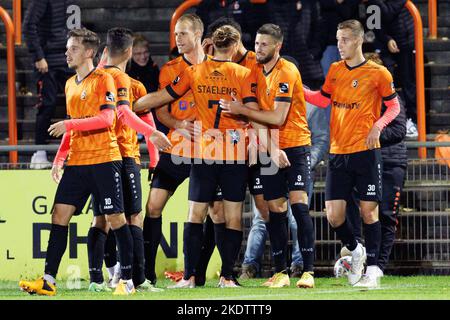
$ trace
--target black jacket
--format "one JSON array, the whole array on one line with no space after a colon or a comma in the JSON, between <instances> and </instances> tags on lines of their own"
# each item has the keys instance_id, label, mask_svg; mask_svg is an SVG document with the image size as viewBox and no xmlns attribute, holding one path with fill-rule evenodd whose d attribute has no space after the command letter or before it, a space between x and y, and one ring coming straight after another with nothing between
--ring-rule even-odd
<instances>
[{"instance_id":1,"label":"black jacket","mask_svg":"<svg viewBox=\"0 0 450 320\"><path fill-rule=\"evenodd\" d=\"M377 38L385 44L391 39L394 39L400 49L413 49L414 45L414 22L412 17L409 12L405 7L406 0L369 0L366 6L376 5L380 8L381 14L381 30L378 30L377 34Z\"/></svg>"},{"instance_id":2,"label":"black jacket","mask_svg":"<svg viewBox=\"0 0 450 320\"><path fill-rule=\"evenodd\" d=\"M33 56L33 61L38 61L45 57L49 67L60 66L66 66L66 59L65 54L67 37L66 12L69 1L63 0L31 0L28 6L23 22L23 32L25 40L30 52Z\"/></svg>"},{"instance_id":3,"label":"black jacket","mask_svg":"<svg viewBox=\"0 0 450 320\"><path fill-rule=\"evenodd\" d=\"M406 168L407 164L407 150L406 145L404 141L406 134L406 115L404 106L402 101L399 98L400 106L400 112L398 116L389 124L383 129L380 136L381 150L383 162L384 165L393 166L402 166ZM383 114L385 112L386 108L383 103L382 112Z\"/></svg>"}]
</instances>

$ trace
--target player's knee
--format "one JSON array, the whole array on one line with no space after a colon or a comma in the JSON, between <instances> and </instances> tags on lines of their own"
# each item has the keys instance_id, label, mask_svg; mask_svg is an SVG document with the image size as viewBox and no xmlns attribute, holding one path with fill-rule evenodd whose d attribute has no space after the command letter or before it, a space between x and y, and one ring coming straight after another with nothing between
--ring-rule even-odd
<instances>
[{"instance_id":1,"label":"player's knee","mask_svg":"<svg viewBox=\"0 0 450 320\"><path fill-rule=\"evenodd\" d=\"M143 227L143 218L141 213L137 213L132 215L131 215L129 219L129 224L137 226L141 228Z\"/></svg>"},{"instance_id":2,"label":"player's knee","mask_svg":"<svg viewBox=\"0 0 450 320\"><path fill-rule=\"evenodd\" d=\"M376 222L379 221L378 212L378 210L363 210L362 208L361 213L361 215L364 223L367 224L371 224Z\"/></svg>"},{"instance_id":3,"label":"player's knee","mask_svg":"<svg viewBox=\"0 0 450 320\"><path fill-rule=\"evenodd\" d=\"M146 216L149 217L153 218L157 218L161 217L163 209L163 206L151 202L147 204L146 209Z\"/></svg>"},{"instance_id":4,"label":"player's knee","mask_svg":"<svg viewBox=\"0 0 450 320\"><path fill-rule=\"evenodd\" d=\"M98 228L106 233L108 232L109 226L109 225L106 220L105 216L95 216L92 222L92 227Z\"/></svg>"},{"instance_id":5,"label":"player's knee","mask_svg":"<svg viewBox=\"0 0 450 320\"><path fill-rule=\"evenodd\" d=\"M279 213L283 212L287 210L287 203L286 199L278 199L276 200L268 201L268 208L270 212L275 212Z\"/></svg>"},{"instance_id":6,"label":"player's knee","mask_svg":"<svg viewBox=\"0 0 450 320\"><path fill-rule=\"evenodd\" d=\"M343 215L338 214L330 208L327 206L326 215L328 223L334 228L338 227L344 223L345 221L345 214Z\"/></svg>"},{"instance_id":7,"label":"player's knee","mask_svg":"<svg viewBox=\"0 0 450 320\"><path fill-rule=\"evenodd\" d=\"M237 217L232 217L228 219L227 218L226 224L226 228L240 231L242 230L241 217L239 216L235 216Z\"/></svg>"},{"instance_id":8,"label":"player's knee","mask_svg":"<svg viewBox=\"0 0 450 320\"><path fill-rule=\"evenodd\" d=\"M120 228L127 223L125 215L122 213L120 214L115 214L107 215L106 218L107 222L110 223L112 229L115 230L119 229Z\"/></svg>"}]
</instances>

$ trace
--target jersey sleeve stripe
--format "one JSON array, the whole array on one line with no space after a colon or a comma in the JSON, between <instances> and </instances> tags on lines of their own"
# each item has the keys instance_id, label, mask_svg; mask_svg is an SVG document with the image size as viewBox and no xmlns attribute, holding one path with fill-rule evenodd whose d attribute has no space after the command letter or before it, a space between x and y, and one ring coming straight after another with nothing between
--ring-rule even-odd
<instances>
[{"instance_id":1,"label":"jersey sleeve stripe","mask_svg":"<svg viewBox=\"0 0 450 320\"><path fill-rule=\"evenodd\" d=\"M381 98L384 100L382 101L388 101L394 99L397 95L397 94L395 91L394 93L386 97Z\"/></svg>"},{"instance_id":2,"label":"jersey sleeve stripe","mask_svg":"<svg viewBox=\"0 0 450 320\"><path fill-rule=\"evenodd\" d=\"M130 102L126 100L121 100L117 102L117 106L124 105L130 106Z\"/></svg>"},{"instance_id":3,"label":"jersey sleeve stripe","mask_svg":"<svg viewBox=\"0 0 450 320\"><path fill-rule=\"evenodd\" d=\"M290 97L275 97L274 101L283 102L289 102L289 104L292 100L292 98Z\"/></svg>"},{"instance_id":4,"label":"jersey sleeve stripe","mask_svg":"<svg viewBox=\"0 0 450 320\"><path fill-rule=\"evenodd\" d=\"M244 99L243 97L243 101L244 105L246 103L254 102L257 102L257 98L255 97L245 97Z\"/></svg>"},{"instance_id":5,"label":"jersey sleeve stripe","mask_svg":"<svg viewBox=\"0 0 450 320\"><path fill-rule=\"evenodd\" d=\"M100 110L109 109L110 109L114 110L115 108L115 106L111 104L104 104L100 106Z\"/></svg>"},{"instance_id":6,"label":"jersey sleeve stripe","mask_svg":"<svg viewBox=\"0 0 450 320\"><path fill-rule=\"evenodd\" d=\"M175 99L179 99L181 96L176 93L173 89L170 84L165 87L166 89L169 94L170 95Z\"/></svg>"},{"instance_id":7,"label":"jersey sleeve stripe","mask_svg":"<svg viewBox=\"0 0 450 320\"><path fill-rule=\"evenodd\" d=\"M328 98L331 98L331 94L330 94L326 92L321 88L321 90L320 90L322 95Z\"/></svg>"}]
</instances>

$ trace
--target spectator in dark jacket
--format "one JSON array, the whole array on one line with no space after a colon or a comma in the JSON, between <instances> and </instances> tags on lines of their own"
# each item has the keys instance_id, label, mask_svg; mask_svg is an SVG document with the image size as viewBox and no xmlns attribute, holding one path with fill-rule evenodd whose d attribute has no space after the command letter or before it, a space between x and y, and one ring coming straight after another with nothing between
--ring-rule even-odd
<instances>
[{"instance_id":1,"label":"spectator in dark jacket","mask_svg":"<svg viewBox=\"0 0 450 320\"><path fill-rule=\"evenodd\" d=\"M134 38L132 58L127 71L129 76L143 83L148 93L157 91L159 87L159 67L152 59L150 52L150 44L147 38L140 34L136 34ZM161 123L157 117L154 109L151 111L154 118L157 129L165 133L168 133L168 128ZM144 137L139 134L138 137L140 142Z\"/></svg>"},{"instance_id":2,"label":"spectator in dark jacket","mask_svg":"<svg viewBox=\"0 0 450 320\"><path fill-rule=\"evenodd\" d=\"M262 25L269 22L268 15L268 7L266 3L253 3L249 0L203 0L197 7L196 13L201 19L204 25L207 26L221 17L231 18L241 25L243 33L242 36L242 42L246 48L253 48L257 29Z\"/></svg>"},{"instance_id":3,"label":"spectator in dark jacket","mask_svg":"<svg viewBox=\"0 0 450 320\"><path fill-rule=\"evenodd\" d=\"M311 0L279 0L277 1L269 1L268 5L270 16L270 22L280 26L284 35L283 47L281 49L281 54L291 56L297 60L303 83L314 90L318 90L325 79L320 64L320 60L322 53L321 37L319 32L320 26L320 18L318 5L317 1Z\"/></svg>"},{"instance_id":4,"label":"spectator in dark jacket","mask_svg":"<svg viewBox=\"0 0 450 320\"><path fill-rule=\"evenodd\" d=\"M320 28L321 36L325 49L323 52L322 57L320 61L325 77L329 68L332 63L340 60L341 58L337 47L336 32L338 24L342 22L356 17L357 4L359 3L359 0L320 0L320 9L321 17Z\"/></svg>"},{"instance_id":5,"label":"spectator in dark jacket","mask_svg":"<svg viewBox=\"0 0 450 320\"><path fill-rule=\"evenodd\" d=\"M68 1L62 0L30 0L23 22L23 34L30 53L32 56L35 68L37 81L37 90L39 98L37 109L35 135L35 144L40 145L46 144L49 136L47 132L56 107L58 93L64 93L65 83L72 73L68 68L66 62L65 52L67 28L66 17L67 6L69 5ZM51 163L49 162L45 151L40 150L35 152L32 157L30 167L36 169L51 168Z\"/></svg>"},{"instance_id":6,"label":"spectator in dark jacket","mask_svg":"<svg viewBox=\"0 0 450 320\"><path fill-rule=\"evenodd\" d=\"M407 137L413 138L417 138L418 134L416 125L417 121L415 66L414 25L413 19L409 12L405 7L406 0L368 0L367 5L377 5L381 10L381 30L377 33L377 37L382 42L381 57L385 65L395 77L396 87L402 87L401 95L405 103L407 122Z\"/></svg>"},{"instance_id":7,"label":"spectator in dark jacket","mask_svg":"<svg viewBox=\"0 0 450 320\"><path fill-rule=\"evenodd\" d=\"M395 233L401 193L403 188L407 165L407 152L406 145L404 141L406 134L406 115L404 105L400 98L400 112L396 118L381 131L380 137L381 151L383 164L382 173L382 201L379 207L379 217L381 225L381 245L377 264L379 268L379 276L383 276L395 239ZM356 199L350 199L347 204L347 215L354 229L358 241L362 240L360 214ZM365 55L367 60L372 60L381 64L381 60L369 54ZM386 108L383 103L382 110L383 114Z\"/></svg>"}]
</instances>

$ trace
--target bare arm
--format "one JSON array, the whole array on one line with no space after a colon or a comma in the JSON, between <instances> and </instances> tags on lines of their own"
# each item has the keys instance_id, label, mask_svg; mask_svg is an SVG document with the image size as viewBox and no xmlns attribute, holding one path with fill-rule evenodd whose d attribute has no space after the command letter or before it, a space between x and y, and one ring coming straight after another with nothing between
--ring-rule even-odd
<instances>
[{"instance_id":1,"label":"bare arm","mask_svg":"<svg viewBox=\"0 0 450 320\"><path fill-rule=\"evenodd\" d=\"M141 112L145 110L154 108L162 106L168 104L176 99L168 92L167 88L165 88L160 90L146 95L138 99L133 105L133 110L136 112Z\"/></svg>"},{"instance_id":2,"label":"bare arm","mask_svg":"<svg viewBox=\"0 0 450 320\"><path fill-rule=\"evenodd\" d=\"M257 122L280 126L284 124L286 120L289 110L290 106L290 102L278 101L274 101L274 110L270 111L266 111L250 108L245 106L240 102L235 100L231 101L220 99L220 106L225 113L240 114L245 116L252 120Z\"/></svg>"}]
</instances>

